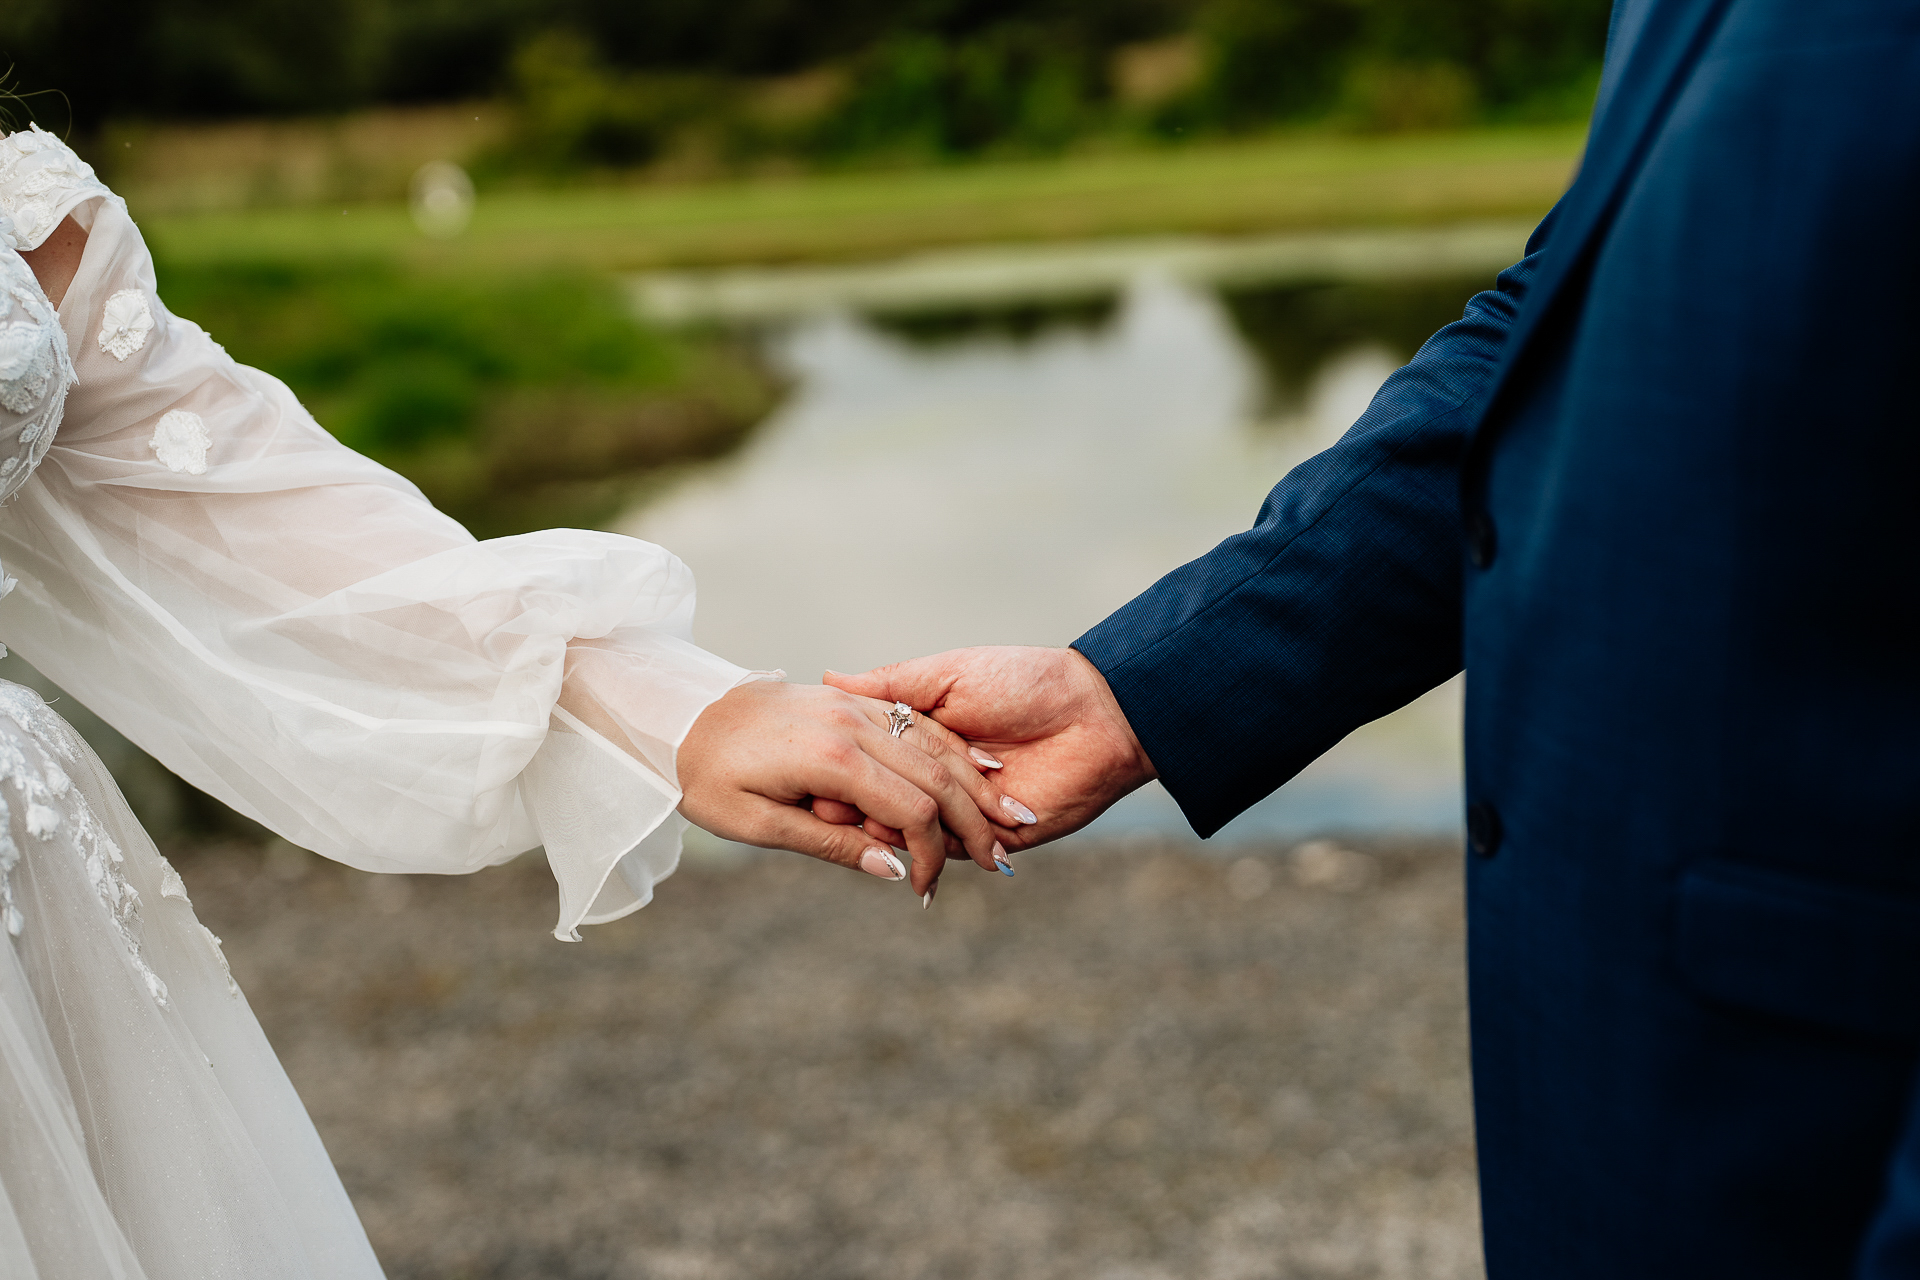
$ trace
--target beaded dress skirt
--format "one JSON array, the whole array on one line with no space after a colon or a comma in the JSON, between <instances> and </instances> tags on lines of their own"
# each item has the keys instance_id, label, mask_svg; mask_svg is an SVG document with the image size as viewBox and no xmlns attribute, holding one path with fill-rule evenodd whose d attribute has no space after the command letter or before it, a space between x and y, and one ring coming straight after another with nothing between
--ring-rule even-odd
<instances>
[{"instance_id":1,"label":"beaded dress skirt","mask_svg":"<svg viewBox=\"0 0 1920 1280\"><path fill-rule=\"evenodd\" d=\"M381 1271L312 1124L228 969L217 938L197 921L180 877L145 836L99 759L31 689L0 680L0 908L9 945L0 945L0 1276L21 1280L377 1277Z\"/></svg>"}]
</instances>

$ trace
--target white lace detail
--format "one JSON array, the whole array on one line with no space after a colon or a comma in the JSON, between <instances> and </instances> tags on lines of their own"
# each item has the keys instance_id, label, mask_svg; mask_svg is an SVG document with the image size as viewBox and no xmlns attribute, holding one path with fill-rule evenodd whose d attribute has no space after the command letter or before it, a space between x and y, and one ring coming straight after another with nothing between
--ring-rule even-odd
<instances>
[{"instance_id":1,"label":"white lace detail","mask_svg":"<svg viewBox=\"0 0 1920 1280\"><path fill-rule=\"evenodd\" d=\"M191 905L183 880L172 863L163 856L159 859L162 870L161 897L168 899L175 899Z\"/></svg>"},{"instance_id":2,"label":"white lace detail","mask_svg":"<svg viewBox=\"0 0 1920 1280\"><path fill-rule=\"evenodd\" d=\"M56 371L54 346L45 327L31 319L10 321L0 326L0 405L20 415L29 412L44 398Z\"/></svg>"},{"instance_id":3,"label":"white lace detail","mask_svg":"<svg viewBox=\"0 0 1920 1280\"><path fill-rule=\"evenodd\" d=\"M0 795L0 921L9 936L19 937L24 927L24 917L15 905L10 874L19 864L21 856L17 845L11 836L9 814L4 798Z\"/></svg>"},{"instance_id":4,"label":"white lace detail","mask_svg":"<svg viewBox=\"0 0 1920 1280\"><path fill-rule=\"evenodd\" d=\"M224 952L222 940L202 923L200 929L221 969L231 998L238 999L241 995L241 991L231 973L230 967ZM207 1065L212 1065L210 1058Z\"/></svg>"},{"instance_id":5,"label":"white lace detail","mask_svg":"<svg viewBox=\"0 0 1920 1280\"><path fill-rule=\"evenodd\" d=\"M75 379L64 330L26 262L12 248L0 247L0 456L0 500L14 492L43 457L59 425L68 389Z\"/></svg>"},{"instance_id":6,"label":"white lace detail","mask_svg":"<svg viewBox=\"0 0 1920 1280\"><path fill-rule=\"evenodd\" d=\"M170 861L163 856L158 859L161 870L161 898L179 901L191 909L191 902L183 879ZM242 992L233 977L220 938L204 925L195 921L203 940L207 943L219 965L230 997L239 998ZM210 1058L207 1065L212 1065Z\"/></svg>"},{"instance_id":7,"label":"white lace detail","mask_svg":"<svg viewBox=\"0 0 1920 1280\"><path fill-rule=\"evenodd\" d=\"M77 193L103 196L118 202L90 167L57 137L32 125L0 139L0 214L6 214L13 225L10 238L14 248L37 247L51 233Z\"/></svg>"},{"instance_id":8,"label":"white lace detail","mask_svg":"<svg viewBox=\"0 0 1920 1280\"><path fill-rule=\"evenodd\" d=\"M0 733L0 783L8 784L14 797L25 806L25 827L30 836L44 840L65 826L72 844L84 859L88 879L107 908L115 928L134 965L157 1004L168 1005L167 984L147 965L137 934L141 899L126 875L124 856L48 747L71 763L75 753L64 745L67 729L35 691L0 681L0 712L19 728L20 734ZM10 872L22 856L12 836L11 808L4 793L0 793L0 866ZM13 904L10 883L0 883L8 932L17 937L26 924Z\"/></svg>"},{"instance_id":9,"label":"white lace detail","mask_svg":"<svg viewBox=\"0 0 1920 1280\"><path fill-rule=\"evenodd\" d=\"M197 414L183 410L172 410L159 419L149 444L160 461L172 471L200 475L206 471L206 459L211 440L203 419Z\"/></svg>"},{"instance_id":10,"label":"white lace detail","mask_svg":"<svg viewBox=\"0 0 1920 1280\"><path fill-rule=\"evenodd\" d=\"M122 289L110 297L105 305L102 326L98 336L99 350L122 362L143 348L154 326L154 320L144 291L136 288Z\"/></svg>"}]
</instances>

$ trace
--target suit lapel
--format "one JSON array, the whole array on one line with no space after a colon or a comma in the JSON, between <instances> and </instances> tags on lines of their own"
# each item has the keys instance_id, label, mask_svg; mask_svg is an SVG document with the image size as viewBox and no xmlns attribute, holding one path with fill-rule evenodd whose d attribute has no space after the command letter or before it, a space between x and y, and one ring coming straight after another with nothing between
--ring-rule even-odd
<instances>
[{"instance_id":1,"label":"suit lapel","mask_svg":"<svg viewBox=\"0 0 1920 1280\"><path fill-rule=\"evenodd\" d=\"M1562 287L1583 261L1618 201L1622 189L1640 165L1660 121L1666 116L1730 0L1623 0L1612 35L1621 57L1602 83L1588 147L1575 180L1558 211L1538 277L1515 320L1475 439L1497 429L1496 413L1530 341L1553 306Z\"/></svg>"}]
</instances>

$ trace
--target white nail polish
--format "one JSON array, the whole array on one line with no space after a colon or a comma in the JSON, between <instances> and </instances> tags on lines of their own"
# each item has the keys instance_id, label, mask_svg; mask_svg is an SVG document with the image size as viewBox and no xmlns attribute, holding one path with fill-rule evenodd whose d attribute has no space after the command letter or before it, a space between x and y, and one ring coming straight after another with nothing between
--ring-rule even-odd
<instances>
[{"instance_id":1,"label":"white nail polish","mask_svg":"<svg viewBox=\"0 0 1920 1280\"><path fill-rule=\"evenodd\" d=\"M1006 812L1020 823L1029 825L1036 824L1038 820L1034 813L1021 803L1009 796L1002 796L1001 805Z\"/></svg>"},{"instance_id":2,"label":"white nail polish","mask_svg":"<svg viewBox=\"0 0 1920 1280\"><path fill-rule=\"evenodd\" d=\"M938 881L934 881L922 896L922 900L923 910L929 909L938 887Z\"/></svg>"},{"instance_id":3,"label":"white nail polish","mask_svg":"<svg viewBox=\"0 0 1920 1280\"><path fill-rule=\"evenodd\" d=\"M968 751L969 757L978 765L985 768L999 769L1003 767L1002 762L994 758L976 747L970 747Z\"/></svg>"},{"instance_id":4,"label":"white nail polish","mask_svg":"<svg viewBox=\"0 0 1920 1280\"><path fill-rule=\"evenodd\" d=\"M905 867L891 852L875 846L865 851L860 860L860 869L874 876L891 881L905 880L907 873Z\"/></svg>"}]
</instances>

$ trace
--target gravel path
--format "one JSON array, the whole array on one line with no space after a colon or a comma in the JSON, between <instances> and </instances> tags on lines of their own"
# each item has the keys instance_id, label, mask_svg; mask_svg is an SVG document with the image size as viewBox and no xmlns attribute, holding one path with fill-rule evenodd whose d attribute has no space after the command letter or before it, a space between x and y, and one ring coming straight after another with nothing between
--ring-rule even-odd
<instances>
[{"instance_id":1,"label":"gravel path","mask_svg":"<svg viewBox=\"0 0 1920 1280\"><path fill-rule=\"evenodd\" d=\"M170 850L319 1125L393 1280L511 1277L755 1280L1251 1280L1284 1277L1474 1278L1481 1273L1466 1057L1459 857L1452 848L1412 843L1246 849L1238 859L1178 849L1089 843L1021 856L1014 882L955 865L926 914L903 889L784 856L683 868L648 909L568 947L549 939L555 897L543 866L518 864L464 879L362 876L287 849Z\"/></svg>"}]
</instances>

